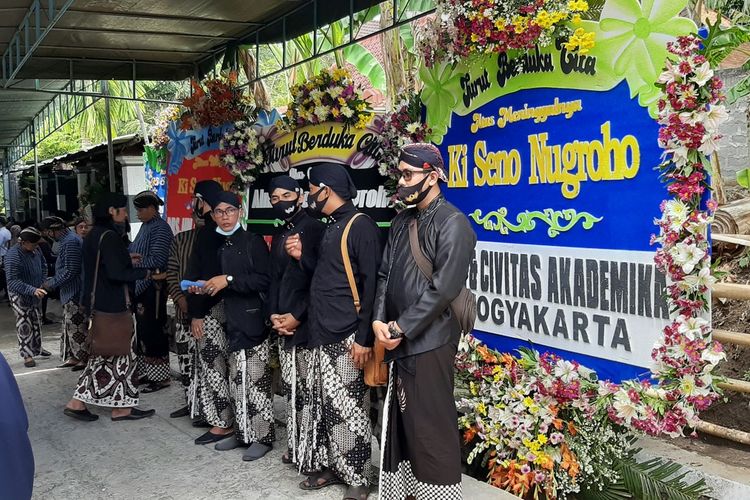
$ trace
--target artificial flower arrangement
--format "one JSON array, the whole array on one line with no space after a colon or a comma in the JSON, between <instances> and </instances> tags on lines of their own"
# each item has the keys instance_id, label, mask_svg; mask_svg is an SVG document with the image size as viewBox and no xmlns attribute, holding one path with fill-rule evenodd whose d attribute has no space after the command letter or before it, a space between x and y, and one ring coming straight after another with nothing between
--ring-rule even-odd
<instances>
[{"instance_id":1,"label":"artificial flower arrangement","mask_svg":"<svg viewBox=\"0 0 750 500\"><path fill-rule=\"evenodd\" d=\"M181 127L183 130L203 128L211 126L220 126L225 123L239 121L245 119L252 107L251 98L244 93L237 85L237 72L230 72L228 76L208 79L201 83L191 79L193 94L183 101L183 105L188 109L189 113L183 115Z\"/></svg>"},{"instance_id":2,"label":"artificial flower arrangement","mask_svg":"<svg viewBox=\"0 0 750 500\"><path fill-rule=\"evenodd\" d=\"M403 146L410 143L424 142L428 140L430 135L430 129L422 120L421 99L419 93L410 93L401 97L393 112L386 114L383 118L383 127L379 136L381 155L379 161L379 173L386 178L384 186L393 204L397 203L395 195L400 174L398 167L400 151Z\"/></svg>"},{"instance_id":3,"label":"artificial flower arrangement","mask_svg":"<svg viewBox=\"0 0 750 500\"><path fill-rule=\"evenodd\" d=\"M458 374L469 390L460 403L466 413L458 422L470 447L469 462L480 458L488 473L488 482L526 498L564 498L587 487L617 480L617 471L612 464L620 459L632 432L678 437L697 424L699 414L720 397L712 371L725 356L721 345L711 339L711 325L703 316L708 307L712 278L707 233L716 203L709 199L703 207L703 195L711 189L707 183L708 155L715 152L719 126L726 118L720 82L701 53L701 39L688 35L668 44L670 58L658 81L664 95L659 101L659 142L665 153L660 170L672 198L661 203L662 216L654 222L661 228L651 241L661 245L655 256L656 267L668 277L667 298L673 321L664 328L662 340L652 349L651 380L629 380L619 384L597 380L592 371L552 355L523 349L518 357L493 351L470 336L462 343L457 362Z\"/></svg>"},{"instance_id":4,"label":"artificial flower arrangement","mask_svg":"<svg viewBox=\"0 0 750 500\"><path fill-rule=\"evenodd\" d=\"M348 70L340 68L336 68L332 70L323 69L321 73L302 84L293 85L290 89L292 100L289 104L283 122L286 129L293 129L312 124L327 122L338 122L360 129L364 128L370 123L374 116L368 104L355 84Z\"/></svg>"},{"instance_id":5,"label":"artificial flower arrangement","mask_svg":"<svg viewBox=\"0 0 750 500\"><path fill-rule=\"evenodd\" d=\"M588 33L582 28L575 28L581 21L581 15L590 9L586 0L515 0L501 2L494 0L436 0L436 15L424 28L418 39L418 46L428 68L445 59L454 62L471 54L503 53L512 50L530 50L536 46L543 47L549 46L559 38L567 40L566 48L584 53L594 46L593 33Z\"/></svg>"},{"instance_id":6,"label":"artificial flower arrangement","mask_svg":"<svg viewBox=\"0 0 750 500\"><path fill-rule=\"evenodd\" d=\"M181 114L179 107L175 106L167 106L157 112L154 119L155 123L150 129L149 132L151 142L150 146L158 150L166 147L169 141L167 130L170 122L173 122L179 119Z\"/></svg>"},{"instance_id":7,"label":"artificial flower arrangement","mask_svg":"<svg viewBox=\"0 0 750 500\"><path fill-rule=\"evenodd\" d=\"M243 185L252 184L260 173L265 163L264 146L266 142L264 137L258 133L258 128L254 126L252 122L244 121L238 121L234 123L234 128L227 131L220 141L220 159L223 165L230 170L238 182Z\"/></svg>"}]
</instances>

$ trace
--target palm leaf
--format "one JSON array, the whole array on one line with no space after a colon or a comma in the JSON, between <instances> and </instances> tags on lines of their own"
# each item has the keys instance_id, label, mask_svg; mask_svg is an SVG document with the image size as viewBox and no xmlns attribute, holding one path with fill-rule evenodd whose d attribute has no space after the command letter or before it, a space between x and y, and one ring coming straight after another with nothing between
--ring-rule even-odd
<instances>
[{"instance_id":1,"label":"palm leaf","mask_svg":"<svg viewBox=\"0 0 750 500\"><path fill-rule=\"evenodd\" d=\"M666 498L673 500L694 500L709 493L710 490L703 479L690 484L683 481L688 472L678 474L682 468L680 464L660 458L651 459L644 462L638 462L632 457L619 462L618 467L625 488L636 498L640 500L662 500Z\"/></svg>"},{"instance_id":2,"label":"palm leaf","mask_svg":"<svg viewBox=\"0 0 750 500\"><path fill-rule=\"evenodd\" d=\"M599 20L605 4L605 0L589 0L588 3L589 8L586 12L581 15L582 19L597 21Z\"/></svg>"},{"instance_id":3,"label":"palm leaf","mask_svg":"<svg viewBox=\"0 0 750 500\"><path fill-rule=\"evenodd\" d=\"M386 88L386 75L383 67L370 51L358 43L345 48L343 51L346 61L353 65L359 72L369 80L373 87L384 92Z\"/></svg>"}]
</instances>

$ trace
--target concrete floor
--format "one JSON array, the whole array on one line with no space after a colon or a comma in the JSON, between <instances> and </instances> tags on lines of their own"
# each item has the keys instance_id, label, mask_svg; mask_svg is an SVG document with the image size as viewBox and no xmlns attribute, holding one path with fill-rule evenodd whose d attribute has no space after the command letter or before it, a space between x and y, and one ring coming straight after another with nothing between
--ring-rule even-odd
<instances>
[{"instance_id":1,"label":"concrete floor","mask_svg":"<svg viewBox=\"0 0 750 500\"><path fill-rule=\"evenodd\" d=\"M66 369L55 368L60 362L57 354L49 360L39 360L35 369L24 368L17 351L13 314L5 303L0 303L0 350L12 367L23 395L30 423L29 432L35 456L36 470L34 497L41 500L70 499L105 499L110 500L140 498L155 499L340 499L344 492L343 487L335 486L316 492L302 492L297 485L303 478L292 468L280 463L286 431L280 427L277 432L277 447L261 460L251 463L241 462L241 450L218 452L211 447L194 445L193 441L204 429L193 429L188 418L170 419L169 413L183 405L181 390L175 385L170 389L142 396L140 408L156 408L157 413L153 418L132 422L111 422L108 411L100 408L90 408L102 418L92 423L78 422L63 415L61 410L71 395L78 375ZM465 476L463 497L474 500L516 497ZM59 352L59 323L43 328L43 346L54 354ZM59 305L51 301L49 310L53 316L59 317ZM276 418L284 419L280 411Z\"/></svg>"}]
</instances>

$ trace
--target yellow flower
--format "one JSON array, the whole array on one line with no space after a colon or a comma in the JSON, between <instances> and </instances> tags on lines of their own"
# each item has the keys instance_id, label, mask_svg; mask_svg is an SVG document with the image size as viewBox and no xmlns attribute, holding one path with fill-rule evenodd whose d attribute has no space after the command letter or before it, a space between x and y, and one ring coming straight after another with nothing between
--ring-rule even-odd
<instances>
[{"instance_id":1,"label":"yellow flower","mask_svg":"<svg viewBox=\"0 0 750 500\"><path fill-rule=\"evenodd\" d=\"M582 55L588 53L595 44L595 32L587 32L582 28L577 28L573 35L570 37L569 41L565 44L565 48L570 51L574 51L577 50Z\"/></svg>"},{"instance_id":2,"label":"yellow flower","mask_svg":"<svg viewBox=\"0 0 750 500\"><path fill-rule=\"evenodd\" d=\"M576 25L580 24L582 21L580 14L574 14L572 18L572 23Z\"/></svg>"},{"instance_id":3,"label":"yellow flower","mask_svg":"<svg viewBox=\"0 0 750 500\"><path fill-rule=\"evenodd\" d=\"M340 97L339 96L338 101L341 106L344 106L346 104L346 100L342 97Z\"/></svg>"},{"instance_id":4,"label":"yellow flower","mask_svg":"<svg viewBox=\"0 0 750 500\"><path fill-rule=\"evenodd\" d=\"M523 402L524 406L529 407L531 407L534 403L533 399L527 396L523 399Z\"/></svg>"},{"instance_id":5,"label":"yellow flower","mask_svg":"<svg viewBox=\"0 0 750 500\"><path fill-rule=\"evenodd\" d=\"M479 39L478 35L476 33L472 33L471 36L471 41L473 42L477 42Z\"/></svg>"},{"instance_id":6,"label":"yellow flower","mask_svg":"<svg viewBox=\"0 0 750 500\"><path fill-rule=\"evenodd\" d=\"M523 33L526 29L528 25L528 18L521 16L515 16L512 22L514 27L514 31L518 34Z\"/></svg>"},{"instance_id":7,"label":"yellow flower","mask_svg":"<svg viewBox=\"0 0 750 500\"><path fill-rule=\"evenodd\" d=\"M480 402L477 406L476 410L478 414L483 415L483 416L486 415L486 408L485 404Z\"/></svg>"},{"instance_id":8,"label":"yellow flower","mask_svg":"<svg viewBox=\"0 0 750 500\"><path fill-rule=\"evenodd\" d=\"M568 8L572 11L582 12L586 12L589 10L589 6L586 0L570 0L568 3Z\"/></svg>"},{"instance_id":9,"label":"yellow flower","mask_svg":"<svg viewBox=\"0 0 750 500\"><path fill-rule=\"evenodd\" d=\"M535 23L545 30L551 27L553 23L553 20L549 14L546 10L540 10L537 14L535 19Z\"/></svg>"},{"instance_id":10,"label":"yellow flower","mask_svg":"<svg viewBox=\"0 0 750 500\"><path fill-rule=\"evenodd\" d=\"M548 442L548 438L543 434L539 434L537 438L537 441L542 445L546 444Z\"/></svg>"},{"instance_id":11,"label":"yellow flower","mask_svg":"<svg viewBox=\"0 0 750 500\"><path fill-rule=\"evenodd\" d=\"M357 105L357 110L362 111L364 111L367 107L368 106L364 103L359 103L361 104Z\"/></svg>"},{"instance_id":12,"label":"yellow flower","mask_svg":"<svg viewBox=\"0 0 750 500\"><path fill-rule=\"evenodd\" d=\"M338 108L332 108L331 111L332 114L335 118L339 116L340 114L340 112Z\"/></svg>"},{"instance_id":13,"label":"yellow flower","mask_svg":"<svg viewBox=\"0 0 750 500\"><path fill-rule=\"evenodd\" d=\"M478 389L475 383L474 382L470 382L470 390L471 394L475 396L478 395Z\"/></svg>"}]
</instances>

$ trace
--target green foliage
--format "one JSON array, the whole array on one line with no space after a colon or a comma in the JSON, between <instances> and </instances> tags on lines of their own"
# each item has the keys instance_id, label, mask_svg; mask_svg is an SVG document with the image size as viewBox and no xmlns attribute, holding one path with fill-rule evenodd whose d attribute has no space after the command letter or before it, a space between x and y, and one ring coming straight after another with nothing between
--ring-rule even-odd
<instances>
[{"instance_id":1,"label":"green foliage","mask_svg":"<svg viewBox=\"0 0 750 500\"><path fill-rule=\"evenodd\" d=\"M744 43L750 41L750 29L747 25L735 23L727 27L722 26L723 17L719 11L716 21L712 24L707 20L708 34L704 43L703 55L707 58L712 67L716 67L734 51Z\"/></svg>"},{"instance_id":2,"label":"green foliage","mask_svg":"<svg viewBox=\"0 0 750 500\"><path fill-rule=\"evenodd\" d=\"M736 179L739 185L746 189L750 189L750 168L746 168L736 173Z\"/></svg>"},{"instance_id":3,"label":"green foliage","mask_svg":"<svg viewBox=\"0 0 750 500\"><path fill-rule=\"evenodd\" d=\"M593 488L586 489L576 496L580 500L617 500L626 499L649 500L695 500L710 493L710 489L703 479L688 484L684 479L688 472L681 472L682 466L672 461L660 458L651 459L644 462L638 462L634 457L640 450L634 447L627 458L616 461L616 469L620 478L600 490Z\"/></svg>"},{"instance_id":4,"label":"green foliage","mask_svg":"<svg viewBox=\"0 0 750 500\"><path fill-rule=\"evenodd\" d=\"M67 124L39 143L37 150L37 154L40 161L52 158L76 151L81 148L81 138L80 131L75 127ZM33 159L33 152L30 157Z\"/></svg>"},{"instance_id":5,"label":"green foliage","mask_svg":"<svg viewBox=\"0 0 750 500\"><path fill-rule=\"evenodd\" d=\"M750 248L746 247L743 251L739 259L738 260L738 264L740 268L744 269L750 266Z\"/></svg>"},{"instance_id":6,"label":"green foliage","mask_svg":"<svg viewBox=\"0 0 750 500\"><path fill-rule=\"evenodd\" d=\"M743 380L748 381L750 381L750 369L748 369L743 375Z\"/></svg>"}]
</instances>

